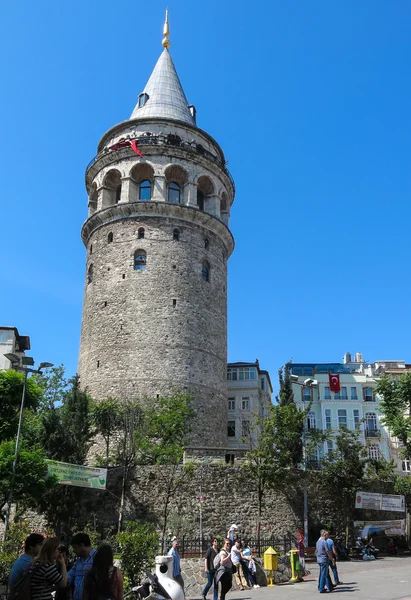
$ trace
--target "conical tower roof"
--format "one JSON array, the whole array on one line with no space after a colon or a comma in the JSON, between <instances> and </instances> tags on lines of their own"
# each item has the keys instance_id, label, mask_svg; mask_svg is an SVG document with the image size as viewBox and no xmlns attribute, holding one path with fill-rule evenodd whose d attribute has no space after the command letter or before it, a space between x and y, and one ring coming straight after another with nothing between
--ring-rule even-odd
<instances>
[{"instance_id":1,"label":"conical tower roof","mask_svg":"<svg viewBox=\"0 0 411 600\"><path fill-rule=\"evenodd\" d=\"M143 94L139 95L139 100L132 113L130 119L162 118L182 121L194 126L196 125L194 118L189 110L187 100L170 54L168 48L164 48L150 77L144 89ZM144 96L145 93L148 97Z\"/></svg>"}]
</instances>

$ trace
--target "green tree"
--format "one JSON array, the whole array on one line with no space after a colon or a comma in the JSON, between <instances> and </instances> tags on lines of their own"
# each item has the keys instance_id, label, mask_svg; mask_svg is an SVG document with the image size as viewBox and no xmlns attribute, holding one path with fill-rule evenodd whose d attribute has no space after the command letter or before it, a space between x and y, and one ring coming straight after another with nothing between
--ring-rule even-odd
<instances>
[{"instance_id":1,"label":"green tree","mask_svg":"<svg viewBox=\"0 0 411 600\"><path fill-rule=\"evenodd\" d=\"M110 397L99 402L93 402L91 409L91 417L95 432L103 437L106 446L104 464L107 468L110 463L110 443L114 434L114 436L118 434L124 421L124 408L117 399Z\"/></svg>"},{"instance_id":2,"label":"green tree","mask_svg":"<svg viewBox=\"0 0 411 600\"><path fill-rule=\"evenodd\" d=\"M302 436L305 419L309 409L299 411L294 403L285 403L271 406L265 418L256 418L247 438L248 449L241 467L249 482L253 482L257 493L257 506L258 510L257 527L257 537L260 541L262 510L265 494L268 489L282 489L295 475L295 467L299 466L303 460Z\"/></svg>"},{"instance_id":3,"label":"green tree","mask_svg":"<svg viewBox=\"0 0 411 600\"><path fill-rule=\"evenodd\" d=\"M289 405L294 403L294 396L293 391L290 371L291 363L289 362L278 370L280 388L278 396L276 397L277 403L281 406Z\"/></svg>"},{"instance_id":4,"label":"green tree","mask_svg":"<svg viewBox=\"0 0 411 600\"><path fill-rule=\"evenodd\" d=\"M65 394L69 391L73 381L66 377L64 364L46 370L40 375L36 375L36 382L42 390L41 406L44 410L48 408L52 409L61 404L64 400Z\"/></svg>"},{"instance_id":5,"label":"green tree","mask_svg":"<svg viewBox=\"0 0 411 600\"><path fill-rule=\"evenodd\" d=\"M393 378L387 374L380 378L375 388L375 392L380 395L381 399L379 406L379 410L382 415L382 422L388 429L393 436L398 438L401 445L401 452L402 458L410 459L411 455L411 372L406 372L398 378Z\"/></svg>"},{"instance_id":6,"label":"green tree","mask_svg":"<svg viewBox=\"0 0 411 600\"><path fill-rule=\"evenodd\" d=\"M28 508L37 509L40 501L46 493L56 488L55 479L47 476L47 465L45 461L45 456L41 450L31 450L27 448L24 441L20 446L13 489L13 499L19 509L26 509ZM15 445L14 441L0 443L0 506L2 507L6 504L10 490L12 465L14 459ZM4 520L4 515L2 512L2 517Z\"/></svg>"},{"instance_id":7,"label":"green tree","mask_svg":"<svg viewBox=\"0 0 411 600\"><path fill-rule=\"evenodd\" d=\"M355 493L361 488L366 480L366 476L368 460L366 449L359 440L357 431L352 431L342 428L335 439L336 449L329 452L322 462L323 468L321 474L321 480L325 494L329 501L323 505L322 516L323 523L341 535L353 520L355 508Z\"/></svg>"},{"instance_id":8,"label":"green tree","mask_svg":"<svg viewBox=\"0 0 411 600\"><path fill-rule=\"evenodd\" d=\"M119 548L119 556L125 577L125 591L138 584L147 570L152 571L154 564L154 560L159 548L159 539L154 525L150 523L143 523L139 521L127 522L125 531L117 534L116 538L116 542Z\"/></svg>"},{"instance_id":9,"label":"green tree","mask_svg":"<svg viewBox=\"0 0 411 600\"><path fill-rule=\"evenodd\" d=\"M24 380L23 373L10 370L0 372L0 413L1 417L0 424L0 443L12 439L16 436L19 417L19 411L21 404ZM42 390L36 382L34 378L28 377L27 382L25 396L25 406L26 410L35 410L38 406L41 400L42 394Z\"/></svg>"}]
</instances>

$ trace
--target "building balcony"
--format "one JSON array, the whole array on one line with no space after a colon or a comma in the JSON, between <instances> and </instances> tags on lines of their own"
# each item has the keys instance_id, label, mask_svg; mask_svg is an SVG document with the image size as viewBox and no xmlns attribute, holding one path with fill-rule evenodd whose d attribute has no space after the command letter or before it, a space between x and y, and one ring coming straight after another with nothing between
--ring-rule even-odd
<instances>
[{"instance_id":1,"label":"building balcony","mask_svg":"<svg viewBox=\"0 0 411 600\"><path fill-rule=\"evenodd\" d=\"M366 438L380 438L381 436L381 431L379 430L368 430L366 429L364 433Z\"/></svg>"}]
</instances>

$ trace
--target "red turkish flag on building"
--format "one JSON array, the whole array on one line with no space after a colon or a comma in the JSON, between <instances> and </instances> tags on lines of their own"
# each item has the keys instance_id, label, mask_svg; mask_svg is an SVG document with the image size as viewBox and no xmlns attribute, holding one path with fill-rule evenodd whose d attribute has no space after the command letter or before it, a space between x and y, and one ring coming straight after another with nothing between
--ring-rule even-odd
<instances>
[{"instance_id":1,"label":"red turkish flag on building","mask_svg":"<svg viewBox=\"0 0 411 600\"><path fill-rule=\"evenodd\" d=\"M330 390L334 392L339 392L340 390L340 378L339 374L333 375L335 374L329 374L329 382Z\"/></svg>"},{"instance_id":2,"label":"red turkish flag on building","mask_svg":"<svg viewBox=\"0 0 411 600\"><path fill-rule=\"evenodd\" d=\"M144 157L138 148L137 144L137 140L131 140L131 147L136 154L140 157Z\"/></svg>"}]
</instances>

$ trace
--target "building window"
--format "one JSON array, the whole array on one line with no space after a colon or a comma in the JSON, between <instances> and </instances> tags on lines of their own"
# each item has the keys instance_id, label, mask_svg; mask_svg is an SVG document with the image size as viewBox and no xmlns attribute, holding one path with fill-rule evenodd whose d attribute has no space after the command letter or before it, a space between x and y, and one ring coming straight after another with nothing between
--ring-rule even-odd
<instances>
[{"instance_id":1,"label":"building window","mask_svg":"<svg viewBox=\"0 0 411 600\"><path fill-rule=\"evenodd\" d=\"M341 399L346 400L348 399L347 391L347 387L341 387Z\"/></svg>"},{"instance_id":2,"label":"building window","mask_svg":"<svg viewBox=\"0 0 411 600\"><path fill-rule=\"evenodd\" d=\"M358 388L354 387L349 388L351 389L351 400L356 400L358 399L357 394L357 389Z\"/></svg>"},{"instance_id":3,"label":"building window","mask_svg":"<svg viewBox=\"0 0 411 600\"><path fill-rule=\"evenodd\" d=\"M109 242L107 243L112 243L113 241L113 234L111 231L108 235L107 241Z\"/></svg>"},{"instance_id":4,"label":"building window","mask_svg":"<svg viewBox=\"0 0 411 600\"><path fill-rule=\"evenodd\" d=\"M364 388L363 393L364 397L364 401L375 401L375 397L373 393L373 389L371 388Z\"/></svg>"},{"instance_id":5,"label":"building window","mask_svg":"<svg viewBox=\"0 0 411 600\"><path fill-rule=\"evenodd\" d=\"M134 270L146 270L147 256L145 251L143 250L137 250L134 255Z\"/></svg>"},{"instance_id":6,"label":"building window","mask_svg":"<svg viewBox=\"0 0 411 600\"><path fill-rule=\"evenodd\" d=\"M227 436L230 437L235 437L236 435L236 428L235 426L236 424L234 420L230 421L228 421L228 425Z\"/></svg>"},{"instance_id":7,"label":"building window","mask_svg":"<svg viewBox=\"0 0 411 600\"><path fill-rule=\"evenodd\" d=\"M210 278L210 267L208 262L207 261L203 261L202 266L202 279L207 282L209 282Z\"/></svg>"},{"instance_id":8,"label":"building window","mask_svg":"<svg viewBox=\"0 0 411 600\"><path fill-rule=\"evenodd\" d=\"M168 202L171 203L179 203L180 201L180 187L177 183L173 182L170 182L168 186Z\"/></svg>"},{"instance_id":9,"label":"building window","mask_svg":"<svg viewBox=\"0 0 411 600\"><path fill-rule=\"evenodd\" d=\"M346 427L347 427L347 411L344 409L339 409L338 412L338 422L339 428Z\"/></svg>"},{"instance_id":10,"label":"building window","mask_svg":"<svg viewBox=\"0 0 411 600\"><path fill-rule=\"evenodd\" d=\"M377 421L376 414L374 413L366 413L365 415L366 431L366 435L367 433L376 432L377 430Z\"/></svg>"},{"instance_id":11,"label":"building window","mask_svg":"<svg viewBox=\"0 0 411 600\"><path fill-rule=\"evenodd\" d=\"M330 388L326 386L324 390L324 398L329 400L331 399Z\"/></svg>"},{"instance_id":12,"label":"building window","mask_svg":"<svg viewBox=\"0 0 411 600\"><path fill-rule=\"evenodd\" d=\"M180 237L179 239L180 234L179 229L174 229L173 232L173 240L175 241L179 241Z\"/></svg>"},{"instance_id":13,"label":"building window","mask_svg":"<svg viewBox=\"0 0 411 600\"><path fill-rule=\"evenodd\" d=\"M331 410L332 409L325 409L325 421L326 429L332 429Z\"/></svg>"},{"instance_id":14,"label":"building window","mask_svg":"<svg viewBox=\"0 0 411 600\"><path fill-rule=\"evenodd\" d=\"M210 239L206 238L204 240L204 248L207 249L209 248L209 240Z\"/></svg>"},{"instance_id":15,"label":"building window","mask_svg":"<svg viewBox=\"0 0 411 600\"><path fill-rule=\"evenodd\" d=\"M139 200L143 200L142 201L151 199L151 181L147 179L144 180L139 183Z\"/></svg>"},{"instance_id":16,"label":"building window","mask_svg":"<svg viewBox=\"0 0 411 600\"><path fill-rule=\"evenodd\" d=\"M335 392L334 397L335 400L340 400L341 398L340 392Z\"/></svg>"},{"instance_id":17,"label":"building window","mask_svg":"<svg viewBox=\"0 0 411 600\"><path fill-rule=\"evenodd\" d=\"M90 248L90 256L93 252L93 246L91 243Z\"/></svg>"},{"instance_id":18,"label":"building window","mask_svg":"<svg viewBox=\"0 0 411 600\"><path fill-rule=\"evenodd\" d=\"M263 376L261 379L261 387L262 391L265 391L265 379Z\"/></svg>"},{"instance_id":19,"label":"building window","mask_svg":"<svg viewBox=\"0 0 411 600\"><path fill-rule=\"evenodd\" d=\"M242 400L242 410L248 410L250 409L249 398L247 397L243 397Z\"/></svg>"},{"instance_id":20,"label":"building window","mask_svg":"<svg viewBox=\"0 0 411 600\"><path fill-rule=\"evenodd\" d=\"M142 227L138 229L138 239L144 239L145 235L145 231Z\"/></svg>"},{"instance_id":21,"label":"building window","mask_svg":"<svg viewBox=\"0 0 411 600\"><path fill-rule=\"evenodd\" d=\"M148 94L143 92L143 93L140 94L138 98L138 106L139 108L143 107L149 98L149 96Z\"/></svg>"},{"instance_id":22,"label":"building window","mask_svg":"<svg viewBox=\"0 0 411 600\"><path fill-rule=\"evenodd\" d=\"M326 443L327 454L333 451L334 449L334 442L332 440L328 440Z\"/></svg>"},{"instance_id":23,"label":"building window","mask_svg":"<svg viewBox=\"0 0 411 600\"><path fill-rule=\"evenodd\" d=\"M244 437L249 436L250 432L250 421L246 420L243 420L242 423L242 436Z\"/></svg>"},{"instance_id":24,"label":"building window","mask_svg":"<svg viewBox=\"0 0 411 600\"><path fill-rule=\"evenodd\" d=\"M310 402L312 398L312 388L308 387L302 387L301 392L302 390L302 401L306 402Z\"/></svg>"},{"instance_id":25,"label":"building window","mask_svg":"<svg viewBox=\"0 0 411 600\"><path fill-rule=\"evenodd\" d=\"M228 410L232 411L235 410L235 398L228 398Z\"/></svg>"},{"instance_id":26,"label":"building window","mask_svg":"<svg viewBox=\"0 0 411 600\"><path fill-rule=\"evenodd\" d=\"M377 444L373 444L369 446L368 447L368 458L371 459L379 460L381 457L380 449L378 445Z\"/></svg>"},{"instance_id":27,"label":"building window","mask_svg":"<svg viewBox=\"0 0 411 600\"><path fill-rule=\"evenodd\" d=\"M240 381L247 380L255 380L255 369L251 367L241 367L239 368L229 367L227 371L227 379L233 381L242 380Z\"/></svg>"},{"instance_id":28,"label":"building window","mask_svg":"<svg viewBox=\"0 0 411 600\"><path fill-rule=\"evenodd\" d=\"M354 428L357 429L358 429L360 425L360 417L358 408L353 410Z\"/></svg>"},{"instance_id":29,"label":"building window","mask_svg":"<svg viewBox=\"0 0 411 600\"><path fill-rule=\"evenodd\" d=\"M405 472L411 472L411 461L407 460L403 460L402 463L402 471Z\"/></svg>"},{"instance_id":30,"label":"building window","mask_svg":"<svg viewBox=\"0 0 411 600\"><path fill-rule=\"evenodd\" d=\"M87 282L88 284L92 283L93 279L93 264L90 264L89 269L88 267Z\"/></svg>"},{"instance_id":31,"label":"building window","mask_svg":"<svg viewBox=\"0 0 411 600\"><path fill-rule=\"evenodd\" d=\"M314 412L309 412L307 416L307 426L308 430L311 430L316 428L316 417Z\"/></svg>"}]
</instances>

